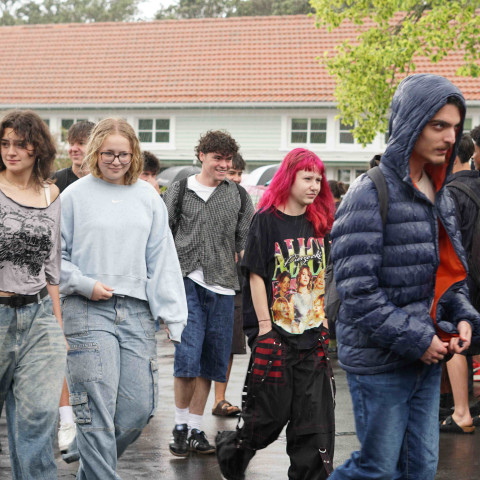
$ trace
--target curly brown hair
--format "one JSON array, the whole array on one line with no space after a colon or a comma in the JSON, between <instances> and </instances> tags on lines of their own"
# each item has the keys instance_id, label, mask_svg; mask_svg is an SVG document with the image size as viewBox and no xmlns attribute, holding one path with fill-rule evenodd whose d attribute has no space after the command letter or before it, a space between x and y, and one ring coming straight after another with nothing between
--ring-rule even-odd
<instances>
[{"instance_id":1,"label":"curly brown hair","mask_svg":"<svg viewBox=\"0 0 480 480\"><path fill-rule=\"evenodd\" d=\"M224 156L232 156L238 152L239 146L227 131L223 130L215 130L217 131L210 130L201 137L198 144L195 149L196 156L200 161L200 153L206 154L211 153L218 153Z\"/></svg>"},{"instance_id":2,"label":"curly brown hair","mask_svg":"<svg viewBox=\"0 0 480 480\"><path fill-rule=\"evenodd\" d=\"M52 173L54 160L57 152L54 140L46 124L36 112L29 110L13 110L5 114L0 123L0 138L3 138L6 128L11 128L18 137L22 137L25 142L33 147L32 156L35 156L35 161L32 173L35 182L37 186L41 186L46 182L51 183L50 177ZM0 154L0 171L6 170L6 167Z\"/></svg>"}]
</instances>

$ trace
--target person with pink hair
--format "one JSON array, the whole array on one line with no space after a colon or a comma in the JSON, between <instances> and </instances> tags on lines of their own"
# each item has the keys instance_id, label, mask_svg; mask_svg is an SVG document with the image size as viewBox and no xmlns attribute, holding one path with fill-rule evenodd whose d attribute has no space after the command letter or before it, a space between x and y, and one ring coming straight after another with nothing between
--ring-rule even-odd
<instances>
[{"instance_id":1,"label":"person with pink hair","mask_svg":"<svg viewBox=\"0 0 480 480\"><path fill-rule=\"evenodd\" d=\"M217 456L222 473L227 480L239 480L245 478L244 472L255 453L273 442L287 424L287 452L290 458L289 479L322 480L328 477L332 463L334 443L334 385L327 354L328 332L324 315L313 315L313 287L319 275L324 275L328 242L325 238L332 226L334 217L334 200L328 185L323 164L317 155L305 149L297 148L288 153L261 200L249 231L242 266L243 274L250 280L245 284L243 301L244 329L253 351L245 384L246 395L241 417L244 425L233 432L222 432L217 435ZM289 307L293 317L291 322L278 322L277 290L279 274L286 271L296 282L290 297L309 305ZM292 328L293 323L302 328Z\"/></svg>"}]
</instances>

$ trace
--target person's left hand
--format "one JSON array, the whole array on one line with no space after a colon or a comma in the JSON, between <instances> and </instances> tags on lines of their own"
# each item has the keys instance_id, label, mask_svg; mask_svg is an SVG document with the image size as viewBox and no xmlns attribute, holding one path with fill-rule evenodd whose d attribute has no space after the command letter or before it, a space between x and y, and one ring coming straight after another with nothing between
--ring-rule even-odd
<instances>
[{"instance_id":1,"label":"person's left hand","mask_svg":"<svg viewBox=\"0 0 480 480\"><path fill-rule=\"evenodd\" d=\"M466 321L460 321L457 326L458 331L460 336L451 338L449 344L448 349L451 354L460 353L467 349L470 346L472 334L472 329L470 324Z\"/></svg>"}]
</instances>

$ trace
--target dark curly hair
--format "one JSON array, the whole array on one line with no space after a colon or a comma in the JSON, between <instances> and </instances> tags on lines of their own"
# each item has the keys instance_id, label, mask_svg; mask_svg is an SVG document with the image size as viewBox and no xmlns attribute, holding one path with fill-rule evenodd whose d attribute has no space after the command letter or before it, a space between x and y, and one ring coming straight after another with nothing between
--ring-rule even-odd
<instances>
[{"instance_id":1,"label":"dark curly hair","mask_svg":"<svg viewBox=\"0 0 480 480\"><path fill-rule=\"evenodd\" d=\"M472 137L468 134L463 134L458 145L457 156L462 164L469 162L473 155L475 151L474 143Z\"/></svg>"},{"instance_id":2,"label":"dark curly hair","mask_svg":"<svg viewBox=\"0 0 480 480\"><path fill-rule=\"evenodd\" d=\"M152 153L148 151L143 151L142 154L143 159L144 163L143 168L144 173L145 171L150 172L156 176L160 171L160 162L158 158Z\"/></svg>"},{"instance_id":3,"label":"dark curly hair","mask_svg":"<svg viewBox=\"0 0 480 480\"><path fill-rule=\"evenodd\" d=\"M0 123L0 138L3 138L6 128L12 128L16 135L22 138L28 144L32 145L33 149L31 152L35 159L34 167L32 174L37 186L41 186L46 182L51 182L50 178L56 153L56 149L55 142L45 122L34 112L30 110L13 110L5 114ZM4 171L6 167L0 154L0 171Z\"/></svg>"},{"instance_id":4,"label":"dark curly hair","mask_svg":"<svg viewBox=\"0 0 480 480\"><path fill-rule=\"evenodd\" d=\"M480 146L480 125L478 125L470 131L470 135L473 140L477 145L479 148Z\"/></svg>"},{"instance_id":5,"label":"dark curly hair","mask_svg":"<svg viewBox=\"0 0 480 480\"><path fill-rule=\"evenodd\" d=\"M232 166L233 169L243 171L246 169L246 163L241 154L237 152L233 157Z\"/></svg>"},{"instance_id":6,"label":"dark curly hair","mask_svg":"<svg viewBox=\"0 0 480 480\"><path fill-rule=\"evenodd\" d=\"M200 153L206 154L211 153L218 153L224 156L236 155L240 147L227 131L221 130L215 130L217 131L210 130L201 137L198 144L195 149L196 156L200 161Z\"/></svg>"}]
</instances>

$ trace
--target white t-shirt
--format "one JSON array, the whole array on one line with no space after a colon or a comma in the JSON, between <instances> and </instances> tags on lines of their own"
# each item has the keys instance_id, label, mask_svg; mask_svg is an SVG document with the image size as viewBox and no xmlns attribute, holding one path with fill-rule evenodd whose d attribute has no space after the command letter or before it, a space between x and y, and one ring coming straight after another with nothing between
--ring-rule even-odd
<instances>
[{"instance_id":1,"label":"white t-shirt","mask_svg":"<svg viewBox=\"0 0 480 480\"><path fill-rule=\"evenodd\" d=\"M421 177L420 179L416 184L419 190L426 195L433 204L435 201L435 190L433 184L431 180L425 172L423 172Z\"/></svg>"},{"instance_id":2,"label":"white t-shirt","mask_svg":"<svg viewBox=\"0 0 480 480\"><path fill-rule=\"evenodd\" d=\"M225 295L235 295L235 290L226 288L218 285L205 283L203 272L203 269L200 267L187 275L191 280L203 287L215 293ZM211 195L214 191L216 187L212 187L206 186L202 184L196 179L196 175L193 175L188 178L187 184L189 189L194 191L200 198L206 202Z\"/></svg>"}]
</instances>

